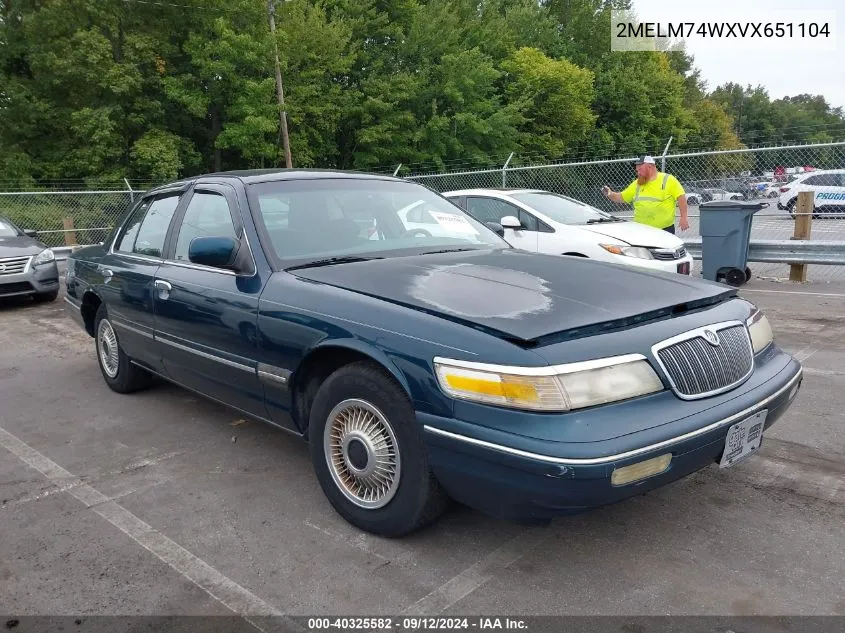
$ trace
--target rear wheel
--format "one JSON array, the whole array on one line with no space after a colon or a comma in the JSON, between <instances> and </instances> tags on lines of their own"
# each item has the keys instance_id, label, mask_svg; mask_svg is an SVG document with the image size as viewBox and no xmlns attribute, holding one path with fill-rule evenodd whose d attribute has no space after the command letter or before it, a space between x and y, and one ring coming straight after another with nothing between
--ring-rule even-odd
<instances>
[{"instance_id":1,"label":"rear wheel","mask_svg":"<svg viewBox=\"0 0 845 633\"><path fill-rule=\"evenodd\" d=\"M105 382L114 391L120 393L129 393L143 389L149 386L152 381L152 375L143 369L131 363L129 358L121 348L118 337L108 317L106 305L100 304L95 319L94 329L97 360Z\"/></svg>"},{"instance_id":2,"label":"rear wheel","mask_svg":"<svg viewBox=\"0 0 845 633\"><path fill-rule=\"evenodd\" d=\"M342 367L327 378L315 395L308 432L310 452L315 473L324 493L335 510L349 522L362 530L387 537L403 536L432 522L447 508L448 500L429 468L422 432L406 394L390 375L375 363L362 361Z\"/></svg>"}]
</instances>

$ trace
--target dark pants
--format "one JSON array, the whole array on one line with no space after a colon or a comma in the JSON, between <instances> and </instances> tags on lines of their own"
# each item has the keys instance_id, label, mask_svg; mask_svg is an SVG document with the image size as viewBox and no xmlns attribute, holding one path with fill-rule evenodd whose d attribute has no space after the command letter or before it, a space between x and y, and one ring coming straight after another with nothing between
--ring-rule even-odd
<instances>
[{"instance_id":1,"label":"dark pants","mask_svg":"<svg viewBox=\"0 0 845 633\"><path fill-rule=\"evenodd\" d=\"M676 232L674 223L673 225L664 228L663 230L673 234L677 233Z\"/></svg>"}]
</instances>

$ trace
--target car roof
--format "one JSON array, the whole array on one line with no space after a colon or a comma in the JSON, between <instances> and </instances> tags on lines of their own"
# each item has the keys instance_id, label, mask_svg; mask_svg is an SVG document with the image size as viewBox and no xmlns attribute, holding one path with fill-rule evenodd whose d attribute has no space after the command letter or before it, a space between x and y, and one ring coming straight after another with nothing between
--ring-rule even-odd
<instances>
[{"instance_id":1,"label":"car roof","mask_svg":"<svg viewBox=\"0 0 845 633\"><path fill-rule=\"evenodd\" d=\"M453 195L491 194L510 195L517 193L554 193L539 189L511 188L471 188L469 189L465 189L449 191L443 193L444 196Z\"/></svg>"},{"instance_id":2,"label":"car roof","mask_svg":"<svg viewBox=\"0 0 845 633\"><path fill-rule=\"evenodd\" d=\"M186 186L192 183L204 183L218 182L231 179L238 180L245 184L290 180L323 179L329 178L381 180L399 182L407 182L403 179L387 175L346 170L324 169L271 168L270 169L233 170L217 172L211 172L168 182L151 189L149 193L181 186Z\"/></svg>"},{"instance_id":3,"label":"car roof","mask_svg":"<svg viewBox=\"0 0 845 633\"><path fill-rule=\"evenodd\" d=\"M845 173L845 169L831 169L827 170L818 170L806 171L802 173L796 175L796 178L802 178L811 176L815 175L838 174Z\"/></svg>"}]
</instances>

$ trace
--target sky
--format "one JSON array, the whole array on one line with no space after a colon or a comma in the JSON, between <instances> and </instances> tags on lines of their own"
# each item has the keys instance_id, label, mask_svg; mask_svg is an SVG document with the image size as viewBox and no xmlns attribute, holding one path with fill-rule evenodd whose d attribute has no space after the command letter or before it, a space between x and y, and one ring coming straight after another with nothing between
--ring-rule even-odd
<instances>
[{"instance_id":1,"label":"sky","mask_svg":"<svg viewBox=\"0 0 845 633\"><path fill-rule=\"evenodd\" d=\"M730 81L743 85L764 86L772 99L804 93L823 95L831 106L845 108L845 1L837 0L632 0L633 9L641 21L678 22L737 22L792 23L796 34L801 24L830 22L830 38L784 40L776 38L710 39L695 37L686 40L686 49L694 58L694 66L700 70L708 91Z\"/></svg>"}]
</instances>

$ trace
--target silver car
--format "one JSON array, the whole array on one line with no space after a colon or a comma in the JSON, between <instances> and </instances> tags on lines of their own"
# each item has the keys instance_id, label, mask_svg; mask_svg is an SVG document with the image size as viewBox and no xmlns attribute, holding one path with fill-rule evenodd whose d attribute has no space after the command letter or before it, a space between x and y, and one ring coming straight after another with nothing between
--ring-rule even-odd
<instances>
[{"instance_id":1,"label":"silver car","mask_svg":"<svg viewBox=\"0 0 845 633\"><path fill-rule=\"evenodd\" d=\"M0 298L31 295L38 301L52 301L57 298L59 291L59 277L55 256L52 250L37 239L35 231L23 231L7 218L0 216Z\"/></svg>"}]
</instances>

